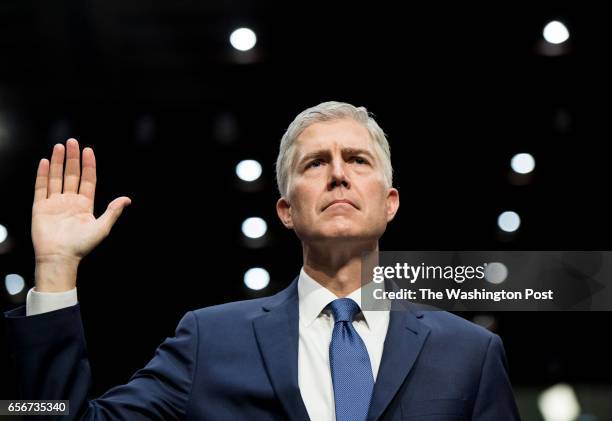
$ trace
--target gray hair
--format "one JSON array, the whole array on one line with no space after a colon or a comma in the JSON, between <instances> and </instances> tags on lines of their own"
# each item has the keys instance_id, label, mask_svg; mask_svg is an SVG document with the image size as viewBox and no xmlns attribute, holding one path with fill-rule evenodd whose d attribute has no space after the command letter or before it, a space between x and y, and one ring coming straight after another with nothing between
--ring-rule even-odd
<instances>
[{"instance_id":1,"label":"gray hair","mask_svg":"<svg viewBox=\"0 0 612 421\"><path fill-rule=\"evenodd\" d=\"M315 123L339 119L350 118L359 123L363 124L368 131L372 140L374 141L375 149L382 163L384 180L387 187L392 187L392 169L389 144L386 135L365 107L356 107L348 103L328 101L307 109L298 114L289 126L281 139L279 152L276 163L276 176L278 188L281 196L286 196L289 184L289 170L293 164L295 151L295 142L302 132L309 126Z\"/></svg>"}]
</instances>

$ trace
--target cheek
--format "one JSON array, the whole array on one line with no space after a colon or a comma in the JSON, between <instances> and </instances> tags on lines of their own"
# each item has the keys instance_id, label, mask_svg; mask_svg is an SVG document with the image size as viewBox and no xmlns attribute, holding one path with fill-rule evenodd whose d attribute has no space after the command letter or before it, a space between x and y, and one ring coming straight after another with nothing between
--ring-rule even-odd
<instances>
[{"instance_id":1,"label":"cheek","mask_svg":"<svg viewBox=\"0 0 612 421\"><path fill-rule=\"evenodd\" d=\"M386 190L381 187L380 183L374 183L366 192L366 206L369 211L368 213L373 215L386 217Z\"/></svg>"},{"instance_id":2,"label":"cheek","mask_svg":"<svg viewBox=\"0 0 612 421\"><path fill-rule=\"evenodd\" d=\"M315 198L313 192L297 184L292 191L290 198L291 201L292 213L293 218L297 219L301 219L309 217L315 207Z\"/></svg>"}]
</instances>

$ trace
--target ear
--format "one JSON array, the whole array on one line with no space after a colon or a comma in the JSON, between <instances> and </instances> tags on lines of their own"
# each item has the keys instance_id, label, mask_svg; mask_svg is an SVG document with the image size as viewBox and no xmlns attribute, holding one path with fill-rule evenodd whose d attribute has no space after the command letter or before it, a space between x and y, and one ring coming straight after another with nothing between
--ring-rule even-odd
<instances>
[{"instance_id":1,"label":"ear","mask_svg":"<svg viewBox=\"0 0 612 421\"><path fill-rule=\"evenodd\" d=\"M390 188L388 191L386 201L386 206L387 222L390 222L395 216L399 208L399 194L398 190L394 188Z\"/></svg>"},{"instance_id":2,"label":"ear","mask_svg":"<svg viewBox=\"0 0 612 421\"><path fill-rule=\"evenodd\" d=\"M289 229L293 229L293 225L291 211L291 206L287 199L283 196L277 201L276 206L277 215L285 227Z\"/></svg>"}]
</instances>

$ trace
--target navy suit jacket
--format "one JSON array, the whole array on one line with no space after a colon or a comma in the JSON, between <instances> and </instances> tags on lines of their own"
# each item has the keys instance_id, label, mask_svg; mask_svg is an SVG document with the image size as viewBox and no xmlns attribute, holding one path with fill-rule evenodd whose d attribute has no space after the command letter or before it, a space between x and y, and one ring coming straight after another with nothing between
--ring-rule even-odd
<instances>
[{"instance_id":1,"label":"navy suit jacket","mask_svg":"<svg viewBox=\"0 0 612 421\"><path fill-rule=\"evenodd\" d=\"M187 312L179 323L174 337L168 338L159 346L150 362L132 376L127 384L114 387L95 400L88 396L92 380L78 305L26 318L22 307L5 313L9 338L20 378L23 399L70 399L71 418L91 420L187 419L194 420L309 420L298 386L298 300L297 278L287 288L273 296L218 305ZM446 311L392 311L368 420L489 420L502 421L519 419L508 375L504 350L499 336Z\"/></svg>"}]
</instances>

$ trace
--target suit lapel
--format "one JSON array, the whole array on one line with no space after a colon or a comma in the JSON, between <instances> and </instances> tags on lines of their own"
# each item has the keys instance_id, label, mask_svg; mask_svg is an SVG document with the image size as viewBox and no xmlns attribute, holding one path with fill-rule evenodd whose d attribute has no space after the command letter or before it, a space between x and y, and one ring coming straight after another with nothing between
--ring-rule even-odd
<instances>
[{"instance_id":1,"label":"suit lapel","mask_svg":"<svg viewBox=\"0 0 612 421\"><path fill-rule=\"evenodd\" d=\"M374 388L372 400L367 420L370 421L377 420L388 406L414 365L430 331L428 327L422 324L418 319L422 317L422 314L406 309L397 309L390 311L389 325L385 340L381 362Z\"/></svg>"},{"instance_id":2,"label":"suit lapel","mask_svg":"<svg viewBox=\"0 0 612 421\"><path fill-rule=\"evenodd\" d=\"M264 314L254 319L253 324L255 333L264 362L273 387L290 420L310 420L300 392L298 382L298 352L299 330L299 304L296 278L289 287L275 295L263 308Z\"/></svg>"},{"instance_id":3,"label":"suit lapel","mask_svg":"<svg viewBox=\"0 0 612 421\"><path fill-rule=\"evenodd\" d=\"M296 277L289 287L272 297L263 307L263 314L253 320L255 335L269 376L274 389L290 420L310 420L299 389L298 380L299 303ZM372 402L367 420L373 421L379 418L392 400L414 365L431 330L418 320L423 317L420 312L407 309L394 307L390 314L389 326L387 331L381 363L374 388Z\"/></svg>"}]
</instances>

